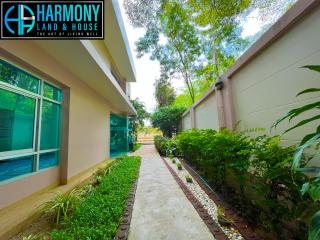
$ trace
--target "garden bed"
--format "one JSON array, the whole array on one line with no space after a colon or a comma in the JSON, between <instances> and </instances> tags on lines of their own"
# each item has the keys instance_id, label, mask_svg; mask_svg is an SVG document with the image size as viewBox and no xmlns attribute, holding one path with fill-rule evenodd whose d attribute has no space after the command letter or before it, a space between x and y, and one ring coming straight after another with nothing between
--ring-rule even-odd
<instances>
[{"instance_id":1,"label":"garden bed","mask_svg":"<svg viewBox=\"0 0 320 240\"><path fill-rule=\"evenodd\" d=\"M155 138L155 145L162 156L183 157L211 187L222 198L212 199L216 202L223 199L227 209L226 213L233 212L238 216L246 220L255 233L260 232L260 239L306 239L308 222L313 213L318 210L319 206L311 200L309 196L301 196L300 187L305 181L305 177L299 172L293 176L291 171L295 146L285 147L280 145L279 137L272 137L262 136L252 139L242 133L232 132L225 130L219 132L209 129L204 130L191 130L180 133L177 137L172 139L161 137ZM241 232L241 228L237 228L245 238L246 234Z\"/></svg>"},{"instance_id":2,"label":"garden bed","mask_svg":"<svg viewBox=\"0 0 320 240\"><path fill-rule=\"evenodd\" d=\"M23 235L27 239L50 239L57 240L80 239L113 239L115 236L121 223L126 219L126 208L129 201L133 206L132 198L132 194L135 190L140 164L140 157L126 157L116 161L112 166L99 170L92 178L89 183L70 192L62 196L70 199L70 206L74 204L73 208L69 208L65 217L63 214L57 215L57 211L53 207L57 198L48 203L44 208L44 213L40 218L21 233L12 239L21 239ZM71 199L79 199L79 202L75 203Z\"/></svg>"}]
</instances>

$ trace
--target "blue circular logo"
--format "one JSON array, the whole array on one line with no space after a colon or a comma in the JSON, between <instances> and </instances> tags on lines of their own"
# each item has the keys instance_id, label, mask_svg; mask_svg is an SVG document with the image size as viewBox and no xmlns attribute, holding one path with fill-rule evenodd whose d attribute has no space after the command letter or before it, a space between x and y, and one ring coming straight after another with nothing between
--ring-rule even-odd
<instances>
[{"instance_id":1,"label":"blue circular logo","mask_svg":"<svg viewBox=\"0 0 320 240\"><path fill-rule=\"evenodd\" d=\"M35 17L34 13L31 9L31 8L23 4L19 4L16 6L11 6L7 11L5 15L4 22L7 29L10 33L15 34L17 32L13 29L18 29L17 34L20 36L30 32L33 28L35 24ZM13 16L15 7L19 8L18 9L18 16Z\"/></svg>"}]
</instances>

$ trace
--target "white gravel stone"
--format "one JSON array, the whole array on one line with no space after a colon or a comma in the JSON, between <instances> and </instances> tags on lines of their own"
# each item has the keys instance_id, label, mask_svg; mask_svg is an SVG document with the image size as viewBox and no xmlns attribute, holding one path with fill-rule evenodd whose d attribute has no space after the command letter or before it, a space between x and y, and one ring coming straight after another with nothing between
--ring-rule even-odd
<instances>
[{"instance_id":1,"label":"white gravel stone","mask_svg":"<svg viewBox=\"0 0 320 240\"><path fill-rule=\"evenodd\" d=\"M201 203L208 212L208 213L211 217L221 228L228 237L231 240L244 240L244 239L238 231L232 227L222 227L218 222L218 208L214 201L209 198L209 197L202 189L196 181L189 173L184 167L182 170L178 170L177 165L177 164L181 162L176 158L175 159L176 163L174 164L173 164L171 159L167 158L164 158L171 167L178 175L179 177L189 189L197 199L197 200L201 202ZM189 183L185 180L187 176L191 178L193 183Z\"/></svg>"}]
</instances>

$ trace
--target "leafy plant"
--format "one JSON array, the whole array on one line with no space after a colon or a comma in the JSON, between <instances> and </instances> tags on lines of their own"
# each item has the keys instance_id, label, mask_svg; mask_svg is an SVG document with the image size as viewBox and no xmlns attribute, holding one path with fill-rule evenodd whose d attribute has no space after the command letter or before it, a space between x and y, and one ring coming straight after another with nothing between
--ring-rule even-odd
<instances>
[{"instance_id":1,"label":"leafy plant","mask_svg":"<svg viewBox=\"0 0 320 240\"><path fill-rule=\"evenodd\" d=\"M176 162L176 160L174 159L172 159L172 163L175 164Z\"/></svg>"},{"instance_id":2,"label":"leafy plant","mask_svg":"<svg viewBox=\"0 0 320 240\"><path fill-rule=\"evenodd\" d=\"M182 170L183 169L181 163L177 163L177 166L178 170Z\"/></svg>"},{"instance_id":3,"label":"leafy plant","mask_svg":"<svg viewBox=\"0 0 320 240\"><path fill-rule=\"evenodd\" d=\"M140 157L125 157L115 165L110 173L103 177L100 185L94 189L92 193L85 198L76 208L71 216L57 229L52 232L51 235L52 240L63 240L86 239L102 239L109 240L113 239L120 223L122 215L126 206L126 202L133 183L137 179L140 163Z\"/></svg>"},{"instance_id":4,"label":"leafy plant","mask_svg":"<svg viewBox=\"0 0 320 240\"><path fill-rule=\"evenodd\" d=\"M159 136L155 136L154 140L155 146L157 149L161 156L167 156L171 158L172 158L175 156L180 156L181 154L181 152L178 144L176 140L165 137Z\"/></svg>"},{"instance_id":5,"label":"leafy plant","mask_svg":"<svg viewBox=\"0 0 320 240\"><path fill-rule=\"evenodd\" d=\"M21 239L24 240L41 240L42 238L38 235L27 235L29 236L25 236Z\"/></svg>"},{"instance_id":6,"label":"leafy plant","mask_svg":"<svg viewBox=\"0 0 320 240\"><path fill-rule=\"evenodd\" d=\"M154 143L156 148L161 156L166 156L167 152L168 152L167 149L167 142L171 140L170 139L165 137L159 136L155 136L154 139Z\"/></svg>"},{"instance_id":7,"label":"leafy plant","mask_svg":"<svg viewBox=\"0 0 320 240\"><path fill-rule=\"evenodd\" d=\"M314 132L306 135L302 140L296 150L294 156L294 160L292 166L292 170L295 175L298 173L303 173L310 177L309 181L303 184L301 191L302 195L308 193L314 202L320 203L320 167L307 167L303 159L303 155L306 150L314 146L316 154L314 154L311 158L319 156L320 152L319 148L320 142L320 123L316 128ZM293 119L299 117L304 114L309 113L312 109L315 112L313 116L304 119L300 121L296 124L285 131L284 134L289 132L295 129L315 121L319 122L320 118L319 110L320 108L320 101L316 101L300 107L293 109L290 111L283 117L281 119L277 120L273 127L275 127L285 120L289 120L289 122ZM319 211L313 215L310 223L309 234L309 240L313 240L320 239L320 211ZM320 93L320 88L308 88L297 94L297 97L305 94L314 93ZM310 65L303 67L317 72L320 72L320 65ZM308 174L313 174L313 177L312 177Z\"/></svg>"},{"instance_id":8,"label":"leafy plant","mask_svg":"<svg viewBox=\"0 0 320 240\"><path fill-rule=\"evenodd\" d=\"M193 179L189 176L187 176L185 177L187 182L189 183L193 183Z\"/></svg>"},{"instance_id":9,"label":"leafy plant","mask_svg":"<svg viewBox=\"0 0 320 240\"><path fill-rule=\"evenodd\" d=\"M57 224L68 219L75 208L78 204L80 200L80 198L81 192L77 189L72 190L72 191L65 193L58 192L54 198L46 203L45 203L43 211L46 213L52 213L53 215L54 222Z\"/></svg>"}]
</instances>

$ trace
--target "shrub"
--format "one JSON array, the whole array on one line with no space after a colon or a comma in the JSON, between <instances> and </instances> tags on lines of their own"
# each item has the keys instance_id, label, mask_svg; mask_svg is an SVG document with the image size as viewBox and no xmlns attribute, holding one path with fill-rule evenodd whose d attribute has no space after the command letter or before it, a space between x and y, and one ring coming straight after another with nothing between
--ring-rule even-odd
<instances>
[{"instance_id":1,"label":"shrub","mask_svg":"<svg viewBox=\"0 0 320 240\"><path fill-rule=\"evenodd\" d=\"M182 170L182 166L181 163L178 163L177 166L178 170Z\"/></svg>"},{"instance_id":2,"label":"shrub","mask_svg":"<svg viewBox=\"0 0 320 240\"><path fill-rule=\"evenodd\" d=\"M155 136L154 140L155 146L161 156L166 156L170 157L179 156L181 155L181 152L178 144L176 140L165 137L159 136Z\"/></svg>"},{"instance_id":3,"label":"shrub","mask_svg":"<svg viewBox=\"0 0 320 240\"><path fill-rule=\"evenodd\" d=\"M159 136L155 136L154 139L154 143L157 150L161 156L166 156L167 148L167 143L169 140L170 139L165 137Z\"/></svg>"},{"instance_id":4,"label":"shrub","mask_svg":"<svg viewBox=\"0 0 320 240\"><path fill-rule=\"evenodd\" d=\"M53 214L53 218L55 223L57 224L68 219L79 202L80 200L80 196L81 194L79 190L75 189L67 193L62 193L58 192L54 198L46 203L45 203L43 211L47 213Z\"/></svg>"},{"instance_id":5,"label":"shrub","mask_svg":"<svg viewBox=\"0 0 320 240\"><path fill-rule=\"evenodd\" d=\"M178 132L182 114L183 114L186 109L184 108L173 106L168 106L166 107L161 107L156 110L151 116L151 120L153 127L158 128L163 132L164 136L169 137L171 137Z\"/></svg>"},{"instance_id":6,"label":"shrub","mask_svg":"<svg viewBox=\"0 0 320 240\"><path fill-rule=\"evenodd\" d=\"M54 230L51 234L52 240L95 239L113 239L121 220L122 215L126 206L126 200L134 182L137 177L140 163L140 157L127 157L113 165L112 171L102 179L101 184L86 198L76 208L72 216L64 221L60 229Z\"/></svg>"},{"instance_id":7,"label":"shrub","mask_svg":"<svg viewBox=\"0 0 320 240\"><path fill-rule=\"evenodd\" d=\"M275 233L282 239L299 236L297 239L304 239L306 235L306 224L310 219L313 213L319 209L319 205L315 205L308 196L301 197L299 189L299 185L305 181L305 177L301 173L297 173L293 181L291 171L295 146L287 147L280 146L280 141L279 137L273 137L261 136L255 139L251 139L241 133L232 132L227 130L217 132L213 130L196 130L194 129L180 133L176 139L179 148L186 159L198 168L200 174L217 190L226 195L233 205L239 209L243 215L254 223L258 223L266 229Z\"/></svg>"}]
</instances>

